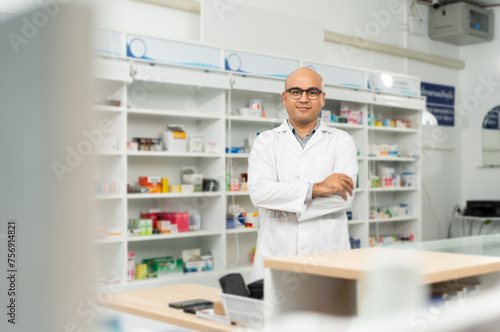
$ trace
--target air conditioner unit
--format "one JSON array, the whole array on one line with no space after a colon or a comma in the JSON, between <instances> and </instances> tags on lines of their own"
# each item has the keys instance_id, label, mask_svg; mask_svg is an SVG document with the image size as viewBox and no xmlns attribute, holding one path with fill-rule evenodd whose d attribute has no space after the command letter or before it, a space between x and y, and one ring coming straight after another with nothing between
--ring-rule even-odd
<instances>
[{"instance_id":1,"label":"air conditioner unit","mask_svg":"<svg viewBox=\"0 0 500 332\"><path fill-rule=\"evenodd\" d=\"M488 10L463 2L457 2L439 7L439 9L429 8L429 38L457 45L463 45L491 41L494 35L494 18L492 10Z\"/></svg>"}]
</instances>

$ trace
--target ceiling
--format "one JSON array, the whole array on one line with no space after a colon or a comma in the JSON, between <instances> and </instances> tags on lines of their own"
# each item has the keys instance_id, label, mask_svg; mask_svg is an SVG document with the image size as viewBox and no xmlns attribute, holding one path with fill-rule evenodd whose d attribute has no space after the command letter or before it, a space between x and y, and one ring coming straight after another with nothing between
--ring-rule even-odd
<instances>
[{"instance_id":1,"label":"ceiling","mask_svg":"<svg viewBox=\"0 0 500 332\"><path fill-rule=\"evenodd\" d=\"M500 5L500 0L465 0L467 1L461 0L440 0L441 4L445 4L459 2L465 2L481 7L497 6ZM431 0L425 0L422 2L431 2Z\"/></svg>"}]
</instances>

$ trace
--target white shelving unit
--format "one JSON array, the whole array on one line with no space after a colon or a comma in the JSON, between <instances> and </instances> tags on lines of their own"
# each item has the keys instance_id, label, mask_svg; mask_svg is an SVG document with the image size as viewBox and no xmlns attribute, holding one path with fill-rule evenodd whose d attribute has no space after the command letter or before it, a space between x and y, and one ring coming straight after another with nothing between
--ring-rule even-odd
<instances>
[{"instance_id":1,"label":"white shelving unit","mask_svg":"<svg viewBox=\"0 0 500 332\"><path fill-rule=\"evenodd\" d=\"M101 57L97 59L97 76L96 102L105 99L117 99L121 101L121 107L95 105L93 109L99 116L115 123L115 136L119 140L119 151L97 154L97 181L119 181L123 192L112 195L95 197L99 213L97 224L120 230L124 235L97 240L100 257L99 276L118 275L130 290L186 282L208 283L227 273L239 272L249 277L252 249L256 246L257 232L256 228L241 228L226 230L226 213L230 204L239 204L247 213L258 212L251 202L248 191L225 191L226 174L230 173L230 178L239 178L242 173L247 173L249 153L224 153L226 147L243 147L249 134L278 127L287 116L281 97L285 79L148 62L143 60ZM397 233L411 233L420 241L420 166L418 158L380 157L368 157L368 144L385 142L398 145L417 156L420 136L419 116L426 103L420 98L401 96L386 96L365 90L326 85L326 104L324 108L338 116L341 102L350 102L352 109L363 111L363 125L332 123L326 125L346 131L353 137L360 152L358 159L359 172L355 198L352 209L353 220L349 221L349 231L354 238L359 238L363 247L368 246L370 236ZM204 273L176 275L160 279L126 281L127 253L134 252L136 264L147 258L167 256L181 257L182 249L201 248L203 252L212 252L215 270ZM201 214L203 228L198 232L132 237L127 234L128 220L140 218L140 212L158 208L163 212L182 211ZM202 153L126 151L126 142L131 142L134 137L163 138L163 132L167 124L183 125L188 135L202 136L205 141L216 142L219 150L217 154ZM126 194L126 184L137 185L139 175L167 177L172 185L181 183L180 169L184 166L192 166L206 178L216 179L220 185L220 192L145 194ZM398 170L412 169L418 176L418 188L370 188L369 173L380 163L390 164ZM414 216L385 219L369 219L370 207L397 204L403 201L413 204ZM413 124L411 129L367 127L367 113L374 114L376 118L409 118ZM250 99L261 99L265 110L266 118L243 117L235 114L236 109L247 107Z\"/></svg>"},{"instance_id":2,"label":"white shelving unit","mask_svg":"<svg viewBox=\"0 0 500 332\"><path fill-rule=\"evenodd\" d=\"M93 175L95 182L104 182L116 181L120 188L118 193L107 195L95 195L96 213L94 225L104 227L109 231L121 233L123 235L115 235L95 240L98 250L96 265L97 278L114 278L122 281L126 279L127 246L126 239L127 202L126 198L126 177L127 173L126 156L126 116L127 94L127 83L131 81L130 72L130 60L116 61L106 58L95 58L93 75L95 78L93 88L94 105L92 109L94 115L95 125L92 130L106 138L113 138L118 140L118 151L100 151L94 150L95 171ZM112 132L103 132L100 125L103 121L107 121L112 124ZM120 106L103 105L108 100L120 100Z\"/></svg>"},{"instance_id":3,"label":"white shelving unit","mask_svg":"<svg viewBox=\"0 0 500 332\"><path fill-rule=\"evenodd\" d=\"M368 126L368 144L381 144L398 145L399 157L386 156L378 157L368 157L368 172L379 176L378 168L381 164L394 168L396 175L405 172L412 172L416 174L414 186L410 187L390 187L368 188L368 198L369 204L368 209L382 209L404 203L409 204L411 215L407 215L388 218L379 218L369 219L368 236L403 235L413 234L415 241L421 241L421 229L422 225L421 218L421 165L419 157L421 156L420 144L421 138L421 111L426 108L424 101L417 98L411 98L407 99L390 95L377 95L368 112L374 116L375 121L382 121L386 119L402 119L409 120L410 128L399 128Z\"/></svg>"}]
</instances>

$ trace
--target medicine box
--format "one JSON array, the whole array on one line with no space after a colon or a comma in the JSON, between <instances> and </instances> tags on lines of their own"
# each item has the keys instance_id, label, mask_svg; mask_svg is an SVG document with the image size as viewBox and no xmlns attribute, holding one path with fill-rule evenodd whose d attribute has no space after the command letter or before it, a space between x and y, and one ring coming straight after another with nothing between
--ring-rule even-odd
<instances>
[{"instance_id":1,"label":"medicine box","mask_svg":"<svg viewBox=\"0 0 500 332\"><path fill-rule=\"evenodd\" d=\"M162 212L161 217L162 220L169 220L171 224L172 225L176 225L178 233L179 232L189 232L189 212Z\"/></svg>"},{"instance_id":2,"label":"medicine box","mask_svg":"<svg viewBox=\"0 0 500 332\"><path fill-rule=\"evenodd\" d=\"M328 123L331 122L331 111L326 110L322 110L321 113L321 118L323 121Z\"/></svg>"},{"instance_id":3,"label":"medicine box","mask_svg":"<svg viewBox=\"0 0 500 332\"><path fill-rule=\"evenodd\" d=\"M203 138L201 137L195 136L191 136L189 137L188 138L187 151L190 152L195 153L199 153L203 152L204 146Z\"/></svg>"},{"instance_id":4,"label":"medicine box","mask_svg":"<svg viewBox=\"0 0 500 332\"><path fill-rule=\"evenodd\" d=\"M146 219L141 219L137 222L139 222L139 226L138 228L140 231L139 235L144 236L142 235L146 235L147 229L146 223L147 225Z\"/></svg>"},{"instance_id":5,"label":"medicine box","mask_svg":"<svg viewBox=\"0 0 500 332\"><path fill-rule=\"evenodd\" d=\"M190 184L184 184L182 185L181 186L181 193L190 193L194 192L194 185Z\"/></svg>"},{"instance_id":6,"label":"medicine box","mask_svg":"<svg viewBox=\"0 0 500 332\"><path fill-rule=\"evenodd\" d=\"M152 263L152 273L155 273L158 278L164 277L171 274L183 273L183 259L181 258L177 259L170 258L166 259L155 259Z\"/></svg>"},{"instance_id":7,"label":"medicine box","mask_svg":"<svg viewBox=\"0 0 500 332\"><path fill-rule=\"evenodd\" d=\"M356 124L360 125L363 123L362 116L362 112L360 111L345 110L341 110L340 115L340 116L344 116L347 118L347 122L351 124Z\"/></svg>"},{"instance_id":8,"label":"medicine box","mask_svg":"<svg viewBox=\"0 0 500 332\"><path fill-rule=\"evenodd\" d=\"M147 219L145 220L146 222L146 234L144 235L152 235L153 233L153 220L151 219Z\"/></svg>"},{"instance_id":9,"label":"medicine box","mask_svg":"<svg viewBox=\"0 0 500 332\"><path fill-rule=\"evenodd\" d=\"M209 142L205 143L205 152L211 154L217 154L218 152L218 144L215 142Z\"/></svg>"},{"instance_id":10,"label":"medicine box","mask_svg":"<svg viewBox=\"0 0 500 332\"><path fill-rule=\"evenodd\" d=\"M186 249L182 250L182 255L184 263L184 272L188 273L205 271L206 265L205 261L201 259L200 254L201 250L199 248L197 249Z\"/></svg>"},{"instance_id":11,"label":"medicine box","mask_svg":"<svg viewBox=\"0 0 500 332\"><path fill-rule=\"evenodd\" d=\"M189 273L196 272L200 272L205 271L206 267L206 262L202 260L198 261L194 261L186 262L184 264L184 272Z\"/></svg>"},{"instance_id":12,"label":"medicine box","mask_svg":"<svg viewBox=\"0 0 500 332\"><path fill-rule=\"evenodd\" d=\"M143 259L143 264L146 264L147 266L147 273L153 273L153 264L155 260L169 260L174 258L171 256L167 256L165 257L160 257L145 259Z\"/></svg>"},{"instance_id":13,"label":"medicine box","mask_svg":"<svg viewBox=\"0 0 500 332\"><path fill-rule=\"evenodd\" d=\"M174 193L180 193L181 191L181 185L169 185L169 192Z\"/></svg>"},{"instance_id":14,"label":"medicine box","mask_svg":"<svg viewBox=\"0 0 500 332\"><path fill-rule=\"evenodd\" d=\"M187 152L187 136L182 125L167 125L167 129L164 133L164 140L165 150L175 152Z\"/></svg>"},{"instance_id":15,"label":"medicine box","mask_svg":"<svg viewBox=\"0 0 500 332\"><path fill-rule=\"evenodd\" d=\"M161 193L162 190L161 177L155 176L152 176L148 177L139 177L139 186L145 187L149 188L149 193Z\"/></svg>"}]
</instances>

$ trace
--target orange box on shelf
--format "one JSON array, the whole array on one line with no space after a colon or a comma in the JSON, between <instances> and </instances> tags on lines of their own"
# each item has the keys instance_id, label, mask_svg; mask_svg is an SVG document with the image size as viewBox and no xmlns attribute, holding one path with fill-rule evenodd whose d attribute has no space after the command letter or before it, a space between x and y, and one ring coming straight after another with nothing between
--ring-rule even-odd
<instances>
[{"instance_id":1,"label":"orange box on shelf","mask_svg":"<svg viewBox=\"0 0 500 332\"><path fill-rule=\"evenodd\" d=\"M139 186L141 186L149 188L149 193L161 193L162 191L161 177L154 176L152 177L139 177Z\"/></svg>"}]
</instances>

